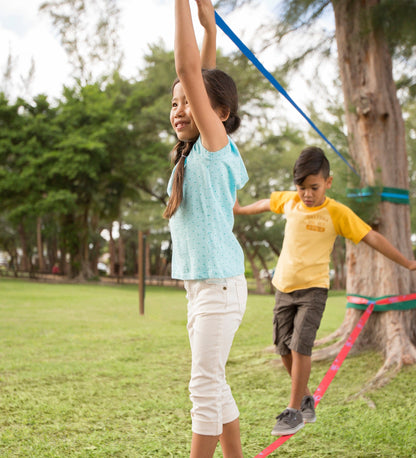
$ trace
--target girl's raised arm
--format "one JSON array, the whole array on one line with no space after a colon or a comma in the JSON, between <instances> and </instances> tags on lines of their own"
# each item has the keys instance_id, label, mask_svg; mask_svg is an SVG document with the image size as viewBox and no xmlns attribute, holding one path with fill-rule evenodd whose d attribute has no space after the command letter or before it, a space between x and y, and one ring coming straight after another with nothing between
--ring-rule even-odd
<instances>
[{"instance_id":1,"label":"girl's raised arm","mask_svg":"<svg viewBox=\"0 0 416 458\"><path fill-rule=\"evenodd\" d=\"M198 15L200 23L205 30L201 52L201 60L202 68L207 69L214 69L216 66L216 38L217 30L214 9L211 0L196 0L198 8Z\"/></svg>"},{"instance_id":2,"label":"girl's raised arm","mask_svg":"<svg viewBox=\"0 0 416 458\"><path fill-rule=\"evenodd\" d=\"M228 118L229 113L218 110L218 113L212 109L204 84L201 71L201 60L193 26L189 0L175 0L175 63L176 71L191 109L193 118L201 136L201 140L203 145L208 151L215 152L227 145L228 141L226 132L222 122Z\"/></svg>"}]
</instances>

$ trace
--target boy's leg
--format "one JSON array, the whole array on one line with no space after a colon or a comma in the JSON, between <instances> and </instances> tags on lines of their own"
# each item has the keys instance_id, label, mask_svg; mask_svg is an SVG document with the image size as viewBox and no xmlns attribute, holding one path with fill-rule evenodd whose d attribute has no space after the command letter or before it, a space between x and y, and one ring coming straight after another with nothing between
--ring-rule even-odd
<instances>
[{"instance_id":1,"label":"boy's leg","mask_svg":"<svg viewBox=\"0 0 416 458\"><path fill-rule=\"evenodd\" d=\"M302 410L302 415L305 422L315 422L316 419L314 405L314 400L307 386L311 371L311 357L312 349L325 307L328 290L321 288L311 288L311 289L297 292L298 309L294 322L294 330L290 345L292 358L291 369L292 386L289 407Z\"/></svg>"},{"instance_id":2,"label":"boy's leg","mask_svg":"<svg viewBox=\"0 0 416 458\"><path fill-rule=\"evenodd\" d=\"M305 395L310 395L310 392L307 386L309 380L311 369L311 356L304 355L292 350L291 354L292 358L291 373L291 377L292 383L290 401L288 407L300 410L302 400Z\"/></svg>"},{"instance_id":3,"label":"boy's leg","mask_svg":"<svg viewBox=\"0 0 416 458\"><path fill-rule=\"evenodd\" d=\"M283 364L291 377L292 383L291 397L290 400L289 407L293 408L300 409L300 407L295 407L296 405L300 405L302 400L304 396L311 396L311 393L307 385L303 393L300 398L299 402L295 401L298 399L299 395L298 389L296 387L303 381L299 381L297 375L295 381L292 375L293 365L294 364L293 360L295 360L295 365L300 363L300 367L303 365L302 358L299 360L298 356L305 357L305 355L302 355L296 352L293 352L297 355L292 356L292 352L281 356ZM309 368L308 381L310 376L311 364L311 360L310 356L305 358L309 358ZM298 371L295 369L295 373Z\"/></svg>"},{"instance_id":4,"label":"boy's leg","mask_svg":"<svg viewBox=\"0 0 416 458\"><path fill-rule=\"evenodd\" d=\"M274 322L275 342L278 351L282 356L282 360L292 379L291 394L289 405L277 418L276 424L271 435L282 435L296 433L303 425L303 410L305 410L305 421L314 422L316 418L314 414L313 399L307 386L311 370L311 351L325 306L327 295L327 290L320 288L313 288L306 290L301 290L287 294L276 292L276 305L274 311L275 315ZM312 412L306 411L305 406ZM308 401L306 406L305 401Z\"/></svg>"}]
</instances>

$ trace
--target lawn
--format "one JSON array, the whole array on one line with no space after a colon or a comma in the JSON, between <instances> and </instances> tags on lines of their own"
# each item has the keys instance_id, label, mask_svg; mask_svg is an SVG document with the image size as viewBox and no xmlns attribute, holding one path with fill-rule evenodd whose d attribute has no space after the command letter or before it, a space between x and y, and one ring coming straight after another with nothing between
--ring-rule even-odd
<instances>
[{"instance_id":1,"label":"lawn","mask_svg":"<svg viewBox=\"0 0 416 458\"><path fill-rule=\"evenodd\" d=\"M145 316L139 316L138 293L136 286L105 286L93 284L52 284L0 279L0 457L146 457L159 458L188 456L190 444L190 404L187 387L190 369L190 354L186 329L186 303L184 291L172 288L147 287ZM308 425L273 453L270 457L416 457L416 405L414 401L416 367L407 367L386 387L368 394L367 399L347 401L382 365L381 355L366 353L347 358L319 405L317 424ZM287 404L290 388L289 379L283 369L276 366L276 356L266 350L271 342L272 296L250 295L244 320L236 337L227 368L228 379L240 409L241 433L245 456L251 458L275 440L270 434L276 416ZM318 337L328 334L342 322L345 310L345 295L333 292L329 299ZM329 368L331 361L313 364L310 388L314 390ZM222 457L219 447L215 456ZM370 399L376 408L369 408Z\"/></svg>"}]
</instances>

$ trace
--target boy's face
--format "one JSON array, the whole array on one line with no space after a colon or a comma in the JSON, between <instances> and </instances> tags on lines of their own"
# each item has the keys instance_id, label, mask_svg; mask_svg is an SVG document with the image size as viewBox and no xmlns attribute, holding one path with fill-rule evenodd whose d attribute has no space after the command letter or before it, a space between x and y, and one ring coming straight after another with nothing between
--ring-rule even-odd
<instances>
[{"instance_id":1,"label":"boy's face","mask_svg":"<svg viewBox=\"0 0 416 458\"><path fill-rule=\"evenodd\" d=\"M331 188L332 182L332 178L331 176L326 179L321 174L315 175L308 175L304 181L301 185L296 185L297 192L300 198L306 207L318 207L324 203L325 199L326 190Z\"/></svg>"}]
</instances>

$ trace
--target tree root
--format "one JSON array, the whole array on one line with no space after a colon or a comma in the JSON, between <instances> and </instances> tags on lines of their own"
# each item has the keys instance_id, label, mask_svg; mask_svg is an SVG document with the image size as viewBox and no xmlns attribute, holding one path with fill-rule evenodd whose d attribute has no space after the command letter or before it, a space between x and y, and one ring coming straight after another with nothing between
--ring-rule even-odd
<instances>
[{"instance_id":1,"label":"tree root","mask_svg":"<svg viewBox=\"0 0 416 458\"><path fill-rule=\"evenodd\" d=\"M351 400L361 397L366 393L373 390L381 388L388 384L400 371L404 365L416 364L416 347L408 340L404 342L402 341L406 339L401 339L401 346L391 346L386 349L387 353L385 361L383 365L372 379L362 387L363 388L357 393L348 399Z\"/></svg>"},{"instance_id":2,"label":"tree root","mask_svg":"<svg viewBox=\"0 0 416 458\"><path fill-rule=\"evenodd\" d=\"M346 340L358 321L360 317L356 315L354 309L347 309L344 319L343 323L341 324L339 328L329 335L315 341L314 346L320 346L331 342L336 339Z\"/></svg>"},{"instance_id":3,"label":"tree root","mask_svg":"<svg viewBox=\"0 0 416 458\"><path fill-rule=\"evenodd\" d=\"M348 337L344 337L342 340L338 341L331 345L322 349L314 351L312 354L312 361L321 361L335 358L338 354L342 348Z\"/></svg>"},{"instance_id":4,"label":"tree root","mask_svg":"<svg viewBox=\"0 0 416 458\"><path fill-rule=\"evenodd\" d=\"M333 341L334 340L339 338L343 333L343 329L340 327L335 331L327 336L324 337L320 339L315 340L314 346L320 346L328 343Z\"/></svg>"},{"instance_id":5,"label":"tree root","mask_svg":"<svg viewBox=\"0 0 416 458\"><path fill-rule=\"evenodd\" d=\"M275 345L271 345L267 347L262 350L266 353L276 353L276 347Z\"/></svg>"}]
</instances>

